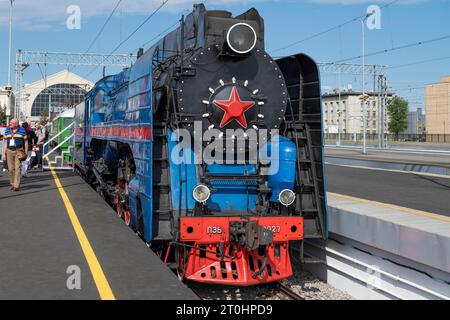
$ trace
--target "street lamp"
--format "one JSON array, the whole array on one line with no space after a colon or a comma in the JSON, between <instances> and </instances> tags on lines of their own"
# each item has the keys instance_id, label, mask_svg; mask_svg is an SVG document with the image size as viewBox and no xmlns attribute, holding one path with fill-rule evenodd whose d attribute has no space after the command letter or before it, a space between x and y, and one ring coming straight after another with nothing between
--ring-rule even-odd
<instances>
[{"instance_id":1,"label":"street lamp","mask_svg":"<svg viewBox=\"0 0 450 320\"><path fill-rule=\"evenodd\" d=\"M12 90L11 81L11 61L12 41L12 14L13 4L15 0L10 0L9 20L9 42L8 61L8 73L7 90Z\"/></svg>"},{"instance_id":2,"label":"street lamp","mask_svg":"<svg viewBox=\"0 0 450 320\"><path fill-rule=\"evenodd\" d=\"M339 75L338 88L338 106L337 110L338 122L338 139L336 143L337 146L341 146L341 72L340 74L341 70L339 67L339 72L338 77Z\"/></svg>"},{"instance_id":3,"label":"street lamp","mask_svg":"<svg viewBox=\"0 0 450 320\"><path fill-rule=\"evenodd\" d=\"M361 104L363 115L362 114L363 126L363 154L366 154L366 112L365 91L365 26L366 20L374 13L367 13L365 17L362 19L360 19L362 28L362 100Z\"/></svg>"}]
</instances>

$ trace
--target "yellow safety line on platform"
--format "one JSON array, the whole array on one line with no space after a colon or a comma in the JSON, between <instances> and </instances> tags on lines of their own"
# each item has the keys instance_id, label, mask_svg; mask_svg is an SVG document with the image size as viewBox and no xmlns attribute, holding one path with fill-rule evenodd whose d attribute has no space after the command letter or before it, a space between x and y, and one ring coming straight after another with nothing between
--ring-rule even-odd
<instances>
[{"instance_id":1,"label":"yellow safety line on platform","mask_svg":"<svg viewBox=\"0 0 450 320\"><path fill-rule=\"evenodd\" d=\"M106 278L102 268L95 254L83 229L72 205L55 171L52 168L50 169L57 187L67 210L69 217L82 249L88 264L96 286L102 300L115 300L115 297L109 284Z\"/></svg>"},{"instance_id":2,"label":"yellow safety line on platform","mask_svg":"<svg viewBox=\"0 0 450 320\"><path fill-rule=\"evenodd\" d=\"M354 197L335 193L327 192L328 195L347 200L377 206L402 212L415 215L426 217L441 221L450 222L450 218L438 215L438 214L421 211L407 208L395 205L364 199Z\"/></svg>"}]
</instances>

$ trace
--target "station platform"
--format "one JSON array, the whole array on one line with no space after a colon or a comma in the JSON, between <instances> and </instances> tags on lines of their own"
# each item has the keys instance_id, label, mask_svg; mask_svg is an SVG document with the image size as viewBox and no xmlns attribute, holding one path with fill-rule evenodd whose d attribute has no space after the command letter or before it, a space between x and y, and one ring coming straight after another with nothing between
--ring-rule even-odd
<instances>
[{"instance_id":1,"label":"station platform","mask_svg":"<svg viewBox=\"0 0 450 320\"><path fill-rule=\"evenodd\" d=\"M450 217L389 204L332 193L328 193L328 204L330 213L330 232L371 245L392 253L421 263L450 274Z\"/></svg>"},{"instance_id":2,"label":"station platform","mask_svg":"<svg viewBox=\"0 0 450 320\"><path fill-rule=\"evenodd\" d=\"M450 217L438 214L408 208L381 202L328 192L329 224L330 238L324 246L326 253L321 257L327 262L326 267L316 268L313 272L337 288L351 291L354 297L360 299L439 299L450 300ZM314 246L304 246L309 250L316 250ZM342 276L347 268L349 277Z\"/></svg>"},{"instance_id":3,"label":"station platform","mask_svg":"<svg viewBox=\"0 0 450 320\"><path fill-rule=\"evenodd\" d=\"M197 299L196 295L176 277L133 231L129 229L108 205L78 176L70 172L32 172L28 178L24 178L19 192L11 192L6 172L0 179L0 299L131 299L186 300Z\"/></svg>"},{"instance_id":4,"label":"station platform","mask_svg":"<svg viewBox=\"0 0 450 320\"><path fill-rule=\"evenodd\" d=\"M366 154L362 154L361 148L339 147L326 147L325 152L326 162L330 164L369 167L380 169L390 170L407 171L421 173L450 176L450 150L432 151L425 151L410 149L394 149L380 150L372 148L368 148Z\"/></svg>"}]
</instances>

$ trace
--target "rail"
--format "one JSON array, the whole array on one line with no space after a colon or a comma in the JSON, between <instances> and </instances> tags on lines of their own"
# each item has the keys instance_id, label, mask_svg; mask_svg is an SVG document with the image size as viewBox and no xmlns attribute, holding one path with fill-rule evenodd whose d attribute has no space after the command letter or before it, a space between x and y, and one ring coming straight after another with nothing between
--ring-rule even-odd
<instances>
[{"instance_id":1,"label":"rail","mask_svg":"<svg viewBox=\"0 0 450 320\"><path fill-rule=\"evenodd\" d=\"M292 289L285 285L281 283L278 283L277 286L280 292L281 292L293 300L305 300L305 298L301 296L292 290Z\"/></svg>"}]
</instances>

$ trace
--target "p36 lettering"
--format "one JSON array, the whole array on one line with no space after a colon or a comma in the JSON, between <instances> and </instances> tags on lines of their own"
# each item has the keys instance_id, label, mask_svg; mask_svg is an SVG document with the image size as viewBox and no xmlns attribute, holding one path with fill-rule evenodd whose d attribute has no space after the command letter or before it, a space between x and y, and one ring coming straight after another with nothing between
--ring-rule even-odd
<instances>
[{"instance_id":1,"label":"p36 lettering","mask_svg":"<svg viewBox=\"0 0 450 320\"><path fill-rule=\"evenodd\" d=\"M223 232L221 228L222 227L216 226L208 226L207 229L207 233L210 234L222 234Z\"/></svg>"}]
</instances>

